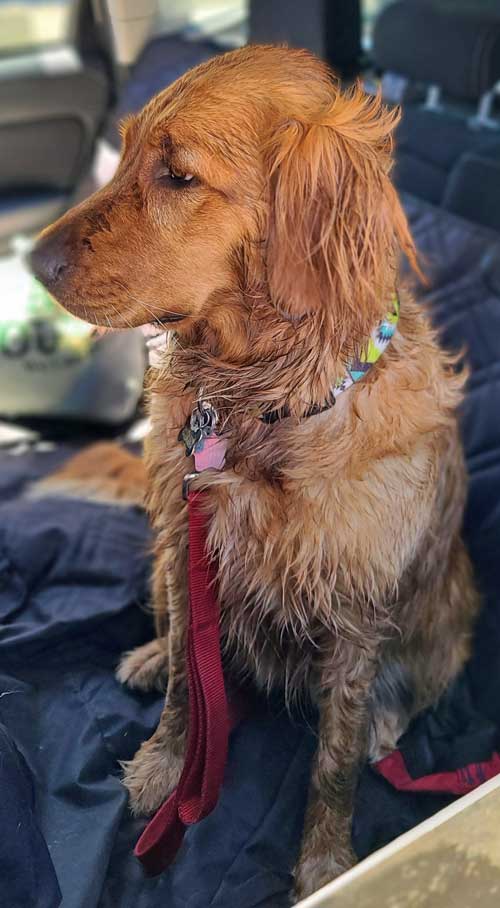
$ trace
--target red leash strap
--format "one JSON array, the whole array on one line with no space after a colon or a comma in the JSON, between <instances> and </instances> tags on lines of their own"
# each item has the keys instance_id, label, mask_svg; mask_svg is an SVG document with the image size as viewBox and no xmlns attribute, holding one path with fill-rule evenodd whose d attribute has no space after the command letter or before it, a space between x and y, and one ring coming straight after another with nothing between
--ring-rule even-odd
<instances>
[{"instance_id":1,"label":"red leash strap","mask_svg":"<svg viewBox=\"0 0 500 908\"><path fill-rule=\"evenodd\" d=\"M494 752L489 760L469 764L464 767L454 770L429 774L418 778L412 778L408 771L403 755L400 750L395 750L373 766L378 772L398 790L405 791L443 793L457 795L464 795L500 773L500 756L499 752Z\"/></svg>"},{"instance_id":2,"label":"red leash strap","mask_svg":"<svg viewBox=\"0 0 500 908\"><path fill-rule=\"evenodd\" d=\"M207 515L204 506L205 492L190 492L188 496L189 520L189 554L188 567L189 589L189 617L187 667L189 696L189 718L187 746L184 766L178 786L153 817L137 842L135 853L149 875L156 875L173 861L182 842L186 827L206 817L215 808L222 783L226 761L230 722L221 661L219 626L219 608L216 596L215 568L206 551L207 527Z\"/></svg>"}]
</instances>

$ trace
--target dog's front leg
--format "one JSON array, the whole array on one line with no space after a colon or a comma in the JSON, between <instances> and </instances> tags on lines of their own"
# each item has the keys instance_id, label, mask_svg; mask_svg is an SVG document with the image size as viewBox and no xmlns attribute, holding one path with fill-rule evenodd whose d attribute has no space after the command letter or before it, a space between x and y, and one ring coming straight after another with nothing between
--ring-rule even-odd
<instances>
[{"instance_id":1,"label":"dog's front leg","mask_svg":"<svg viewBox=\"0 0 500 908\"><path fill-rule=\"evenodd\" d=\"M359 768L365 754L369 723L368 712L368 697L370 685L374 675L374 657L351 646L348 667L344 661L345 649L342 654L344 666L339 672L329 668L322 671L319 686L319 739L313 770L300 857L295 870L295 899L301 899L349 869L356 861L351 842L353 803Z\"/></svg>"},{"instance_id":2,"label":"dog's front leg","mask_svg":"<svg viewBox=\"0 0 500 908\"><path fill-rule=\"evenodd\" d=\"M186 560L187 540L182 539L162 551L162 566L164 570L166 598L168 603L168 681L166 697L158 728L150 739L142 744L134 758L124 765L124 782L129 791L132 810L137 814L149 814L155 811L170 794L177 784L182 770L186 743L188 716L188 700L186 651L188 612L186 582Z\"/></svg>"}]
</instances>

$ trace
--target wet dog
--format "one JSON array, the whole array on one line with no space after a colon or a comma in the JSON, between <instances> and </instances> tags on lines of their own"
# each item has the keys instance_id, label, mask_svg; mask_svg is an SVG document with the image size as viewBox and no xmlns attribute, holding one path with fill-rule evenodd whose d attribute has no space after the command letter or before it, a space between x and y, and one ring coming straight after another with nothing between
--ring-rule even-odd
<instances>
[{"instance_id":1,"label":"wet dog","mask_svg":"<svg viewBox=\"0 0 500 908\"><path fill-rule=\"evenodd\" d=\"M357 88L344 95L323 64L307 53L275 47L249 47L213 59L185 75L124 123L121 165L111 183L45 230L33 255L34 270L68 311L97 324L123 328L150 323L175 330L161 364L149 377L152 431L147 443L147 507L157 534L153 597L159 638L124 659L119 677L142 688L168 682L165 708L157 731L126 768L125 781L136 813L151 813L166 799L179 778L185 745L187 706L185 663L187 516L180 492L187 459L177 436L200 396L216 408L227 447L225 470L201 475L196 487L208 489L211 513L210 546L218 561L224 663L232 677L250 677L260 688L281 687L289 701L305 693L319 706L319 731L302 847L295 873L296 896L304 896L353 865L351 843L353 798L359 764L392 751L412 716L436 700L465 663L477 601L469 561L460 536L466 484L455 414L462 395L463 378L439 346L425 314L405 291L398 293L398 261L402 250L416 266L413 243L391 179L391 137L398 115ZM377 338L386 351L377 356Z\"/></svg>"}]
</instances>

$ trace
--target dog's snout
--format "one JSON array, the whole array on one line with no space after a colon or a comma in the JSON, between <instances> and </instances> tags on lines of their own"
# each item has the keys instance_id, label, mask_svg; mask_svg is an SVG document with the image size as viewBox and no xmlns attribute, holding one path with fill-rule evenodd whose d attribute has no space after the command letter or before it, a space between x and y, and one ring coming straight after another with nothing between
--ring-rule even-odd
<instances>
[{"instance_id":1,"label":"dog's snout","mask_svg":"<svg viewBox=\"0 0 500 908\"><path fill-rule=\"evenodd\" d=\"M37 278L49 289L54 290L63 277L68 268L71 254L69 238L67 230L53 232L39 239L31 253L29 259L31 269Z\"/></svg>"}]
</instances>

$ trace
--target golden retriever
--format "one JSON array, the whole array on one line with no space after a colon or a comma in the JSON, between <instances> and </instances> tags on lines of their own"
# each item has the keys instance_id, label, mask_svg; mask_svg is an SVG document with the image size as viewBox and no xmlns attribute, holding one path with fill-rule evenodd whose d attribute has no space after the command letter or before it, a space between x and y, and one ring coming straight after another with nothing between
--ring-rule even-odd
<instances>
[{"instance_id":1,"label":"golden retriever","mask_svg":"<svg viewBox=\"0 0 500 908\"><path fill-rule=\"evenodd\" d=\"M401 313L392 344L364 376L324 409L335 386L383 318L396 292L401 249L416 268L413 242L391 179L391 135L399 115L356 87L344 95L325 65L308 53L283 47L251 46L210 60L183 76L123 124L123 153L113 181L45 231L33 255L33 269L67 310L95 324L122 328L150 323L176 327L161 365L149 374L152 431L147 443L147 507L156 531L156 564L153 587L158 639L125 658L119 677L144 688L168 680L166 703L158 729L127 767L125 777L134 812L151 813L164 801L179 778L185 743L187 707L185 654L187 515L180 491L187 461L178 436L200 395L216 407L227 444L226 469L201 474L194 486L209 490L211 521L208 544L218 560L223 658L231 677L251 677L259 688L281 687L289 701L305 692L319 708L318 742L301 851L295 871L295 897L302 897L352 866L351 822L358 767L368 754L372 759L391 751L412 716L436 700L465 663L477 600L469 562L460 535L466 480L455 415L464 380L438 344L425 314L407 292L401 292ZM260 418L271 411L282 417L271 421Z\"/></svg>"}]
</instances>

